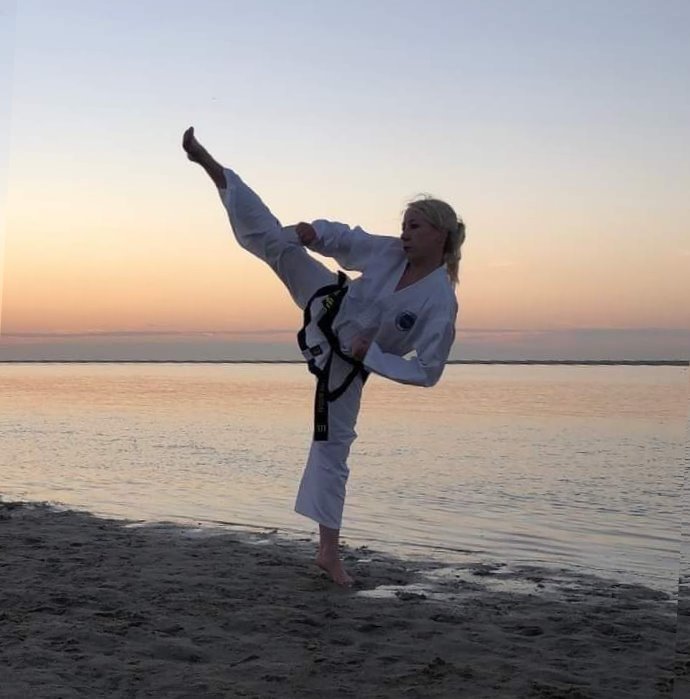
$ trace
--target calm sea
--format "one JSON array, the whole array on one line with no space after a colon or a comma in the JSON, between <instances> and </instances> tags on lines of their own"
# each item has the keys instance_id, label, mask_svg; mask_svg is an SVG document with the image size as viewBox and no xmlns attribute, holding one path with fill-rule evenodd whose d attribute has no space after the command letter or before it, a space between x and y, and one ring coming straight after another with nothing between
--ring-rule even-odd
<instances>
[{"instance_id":1,"label":"calm sea","mask_svg":"<svg viewBox=\"0 0 690 699\"><path fill-rule=\"evenodd\" d=\"M670 591L676 589L679 571L680 519L688 419L688 368L631 366L461 366L449 366L440 385L430 389L402 386L373 377L367 385L350 461L351 473L343 534L347 544L364 544L404 556L486 560L573 567ZM291 509L310 439L313 379L301 365L0 364L0 496L6 499L44 500L125 518L274 527L292 535L312 534L316 527Z\"/></svg>"}]
</instances>

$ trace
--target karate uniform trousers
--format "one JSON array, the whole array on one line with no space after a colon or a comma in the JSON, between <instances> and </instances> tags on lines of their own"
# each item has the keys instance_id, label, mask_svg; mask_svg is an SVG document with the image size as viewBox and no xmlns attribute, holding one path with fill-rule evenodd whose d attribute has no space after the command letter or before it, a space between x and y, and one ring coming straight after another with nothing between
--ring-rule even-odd
<instances>
[{"instance_id":1,"label":"karate uniform trousers","mask_svg":"<svg viewBox=\"0 0 690 699\"><path fill-rule=\"evenodd\" d=\"M316 291L323 287L337 282L337 275L309 255L299 241L294 229L285 229L256 194L231 169L224 169L226 188L218 191L227 211L233 232L240 246L267 263L284 283L296 304L303 310ZM356 437L355 426L359 410L363 383L362 375L357 375L343 395L328 405L328 440L312 442L296 500L295 511L329 528L340 530L349 470L347 462L351 444ZM353 367L336 355L333 359L329 384L329 391L339 386Z\"/></svg>"}]
</instances>

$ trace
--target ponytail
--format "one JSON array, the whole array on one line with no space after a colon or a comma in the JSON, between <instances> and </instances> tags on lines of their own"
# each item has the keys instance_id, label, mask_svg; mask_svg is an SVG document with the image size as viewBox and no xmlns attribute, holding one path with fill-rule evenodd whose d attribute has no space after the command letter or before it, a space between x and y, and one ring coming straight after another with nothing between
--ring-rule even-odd
<instances>
[{"instance_id":1,"label":"ponytail","mask_svg":"<svg viewBox=\"0 0 690 699\"><path fill-rule=\"evenodd\" d=\"M465 239L465 226L463 221L459 219L454 228L448 229L446 241L444 249L444 262L446 266L448 274L453 285L458 283L459 264L461 257L461 247Z\"/></svg>"}]
</instances>

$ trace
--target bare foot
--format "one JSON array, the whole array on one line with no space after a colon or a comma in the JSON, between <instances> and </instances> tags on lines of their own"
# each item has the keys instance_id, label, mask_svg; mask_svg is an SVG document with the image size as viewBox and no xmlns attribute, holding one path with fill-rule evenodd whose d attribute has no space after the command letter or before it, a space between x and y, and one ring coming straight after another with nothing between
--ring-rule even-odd
<instances>
[{"instance_id":1,"label":"bare foot","mask_svg":"<svg viewBox=\"0 0 690 699\"><path fill-rule=\"evenodd\" d=\"M200 163L204 150L195 137L194 132L194 127L189 127L184 133L182 143L183 148L187 154L188 159L194 162Z\"/></svg>"},{"instance_id":2,"label":"bare foot","mask_svg":"<svg viewBox=\"0 0 690 699\"><path fill-rule=\"evenodd\" d=\"M335 583L343 587L351 587L354 582L352 577L348 574L343 565L341 560L337 556L333 557L319 553L316 557L315 562L321 569L328 573Z\"/></svg>"},{"instance_id":3,"label":"bare foot","mask_svg":"<svg viewBox=\"0 0 690 699\"><path fill-rule=\"evenodd\" d=\"M194 134L194 127L190 127L183 133L182 146L187 154L188 159L201 165L214 182L219 189L225 189L227 185L226 180L222 166L217 162L213 158L205 148L199 143Z\"/></svg>"}]
</instances>

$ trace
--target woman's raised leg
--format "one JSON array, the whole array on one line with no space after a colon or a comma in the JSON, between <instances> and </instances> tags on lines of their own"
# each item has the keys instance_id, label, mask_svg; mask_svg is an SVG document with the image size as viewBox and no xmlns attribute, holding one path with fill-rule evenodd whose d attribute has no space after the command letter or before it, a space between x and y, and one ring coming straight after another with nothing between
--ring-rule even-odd
<instances>
[{"instance_id":1,"label":"woman's raised leg","mask_svg":"<svg viewBox=\"0 0 690 699\"><path fill-rule=\"evenodd\" d=\"M335 282L337 276L308 254L300 242L293 227L284 228L253 190L245 184L235 172L220 165L196 139L193 126L184 133L182 145L189 159L201 165L217 187L222 201L227 211L231 226L238 242L242 247L268 264L284 283L296 304L303 309L316 290Z\"/></svg>"}]
</instances>

